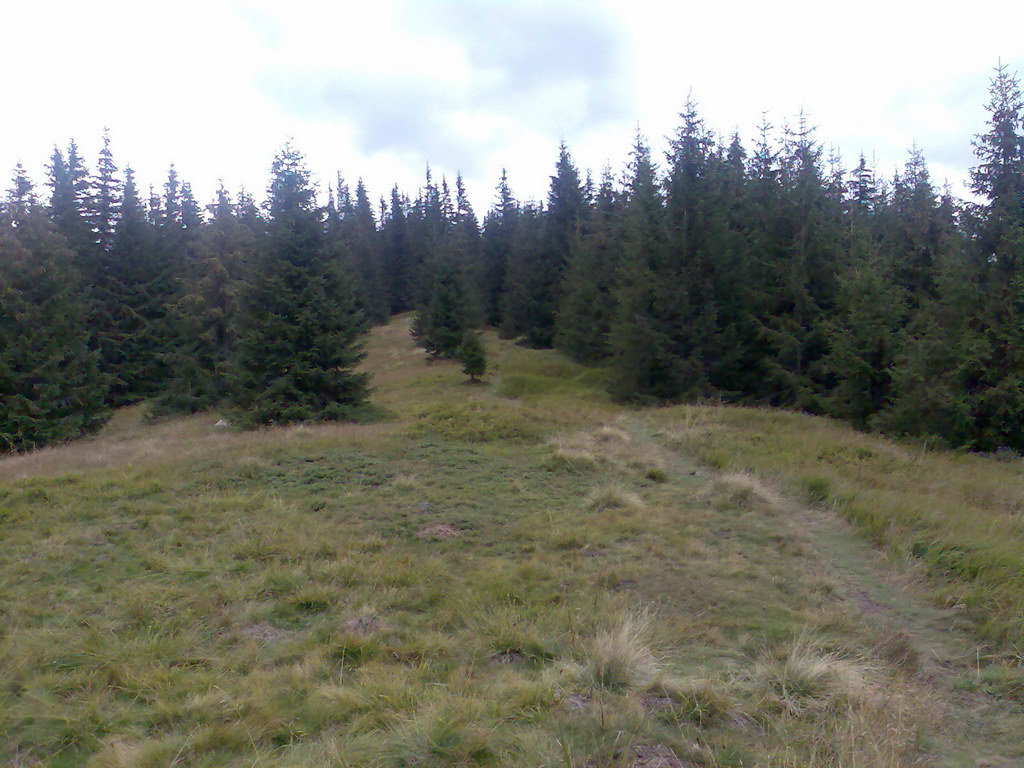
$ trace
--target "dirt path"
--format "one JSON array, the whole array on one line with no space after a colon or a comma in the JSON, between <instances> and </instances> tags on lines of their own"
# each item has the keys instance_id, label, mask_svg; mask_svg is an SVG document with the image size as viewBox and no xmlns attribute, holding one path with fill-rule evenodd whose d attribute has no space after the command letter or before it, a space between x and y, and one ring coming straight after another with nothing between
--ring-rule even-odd
<instances>
[{"instance_id":1,"label":"dirt path","mask_svg":"<svg viewBox=\"0 0 1024 768\"><path fill-rule=\"evenodd\" d=\"M925 747L936 757L931 764L945 768L1007 768L1024 766L1024 706L984 692L981 678L987 661L968 620L954 607L940 607L930 598L925 577L907 563L890 561L834 510L808 507L792 499L781 498L787 512L782 521L786 534L801 542L808 556L817 561L843 600L844 611L865 627L864 635L882 638L886 646L878 653L904 669L911 685L921 692L921 706L940 713L930 724L932 742ZM629 430L639 439L659 445L662 452L693 485L711 486L723 473L696 466L684 450L670 444L649 419L629 419Z\"/></svg>"},{"instance_id":2,"label":"dirt path","mask_svg":"<svg viewBox=\"0 0 1024 768\"><path fill-rule=\"evenodd\" d=\"M956 608L942 608L929 601L925 581L905 564L890 562L833 511L801 508L795 522L842 589L849 603L861 614L862 620L882 634L902 638L915 653L918 669L914 679L943 703L944 722L935 724L941 741L939 765L1005 768L1024 765L1024 707L971 688L986 661L968 622Z\"/></svg>"}]
</instances>

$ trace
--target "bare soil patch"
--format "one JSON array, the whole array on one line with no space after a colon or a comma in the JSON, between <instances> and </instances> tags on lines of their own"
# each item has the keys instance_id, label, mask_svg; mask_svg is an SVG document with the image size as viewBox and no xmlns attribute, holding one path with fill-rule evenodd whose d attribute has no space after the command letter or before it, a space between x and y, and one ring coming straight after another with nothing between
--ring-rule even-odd
<instances>
[{"instance_id":1,"label":"bare soil patch","mask_svg":"<svg viewBox=\"0 0 1024 768\"><path fill-rule=\"evenodd\" d=\"M417 538L425 540L445 540L455 538L461 535L462 532L456 527L452 525L443 523L425 525L420 528L416 534Z\"/></svg>"}]
</instances>

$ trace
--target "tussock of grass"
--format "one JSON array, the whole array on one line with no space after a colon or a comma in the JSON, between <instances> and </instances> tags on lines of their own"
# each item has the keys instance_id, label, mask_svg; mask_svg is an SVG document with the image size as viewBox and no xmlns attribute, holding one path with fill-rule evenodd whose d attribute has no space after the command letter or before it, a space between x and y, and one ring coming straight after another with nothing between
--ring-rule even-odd
<instances>
[{"instance_id":1,"label":"tussock of grass","mask_svg":"<svg viewBox=\"0 0 1024 768\"><path fill-rule=\"evenodd\" d=\"M588 687L611 692L620 693L641 688L650 682L659 672L659 664L653 652L648 645L649 618L642 614L633 614L625 617L617 626L597 634L589 646L586 660L580 674L580 681Z\"/></svg>"},{"instance_id":2,"label":"tussock of grass","mask_svg":"<svg viewBox=\"0 0 1024 768\"><path fill-rule=\"evenodd\" d=\"M493 735L469 721L458 711L428 711L419 714L396 730L386 749L384 766L421 766L425 768L448 768L455 765L476 765L485 764L494 758Z\"/></svg>"},{"instance_id":3,"label":"tussock of grass","mask_svg":"<svg viewBox=\"0 0 1024 768\"><path fill-rule=\"evenodd\" d=\"M720 503L733 508L744 510L758 509L774 511L781 509L784 505L781 495L766 481L749 472L729 472L716 477L711 486L712 496Z\"/></svg>"},{"instance_id":4,"label":"tussock of grass","mask_svg":"<svg viewBox=\"0 0 1024 768\"><path fill-rule=\"evenodd\" d=\"M736 699L721 682L705 678L691 679L684 680L670 677L659 677L646 687L644 694L653 699L653 707L661 716L674 721L680 718L702 728L718 724L724 723L736 707ZM659 706L663 701L668 704L667 709Z\"/></svg>"},{"instance_id":5,"label":"tussock of grass","mask_svg":"<svg viewBox=\"0 0 1024 768\"><path fill-rule=\"evenodd\" d=\"M595 470L599 467L600 460L588 443L577 436L558 435L548 440L548 444L552 452L547 464L549 469L566 471L572 473L581 473Z\"/></svg>"},{"instance_id":6,"label":"tussock of grass","mask_svg":"<svg viewBox=\"0 0 1024 768\"><path fill-rule=\"evenodd\" d=\"M595 430L594 435L595 439L601 443L612 443L627 444L632 442L632 438L628 432L616 426L605 425Z\"/></svg>"},{"instance_id":7,"label":"tussock of grass","mask_svg":"<svg viewBox=\"0 0 1024 768\"><path fill-rule=\"evenodd\" d=\"M780 656L766 653L752 669L752 678L761 689L763 698L769 708L786 710L790 715L800 715L807 711L836 710L864 699L869 692L863 668L834 654L820 651L804 637L793 642L789 650Z\"/></svg>"},{"instance_id":8,"label":"tussock of grass","mask_svg":"<svg viewBox=\"0 0 1024 768\"><path fill-rule=\"evenodd\" d=\"M603 512L613 510L641 510L644 506L644 502L640 496L616 484L609 484L592 489L587 495L584 501L586 508L593 512Z\"/></svg>"}]
</instances>

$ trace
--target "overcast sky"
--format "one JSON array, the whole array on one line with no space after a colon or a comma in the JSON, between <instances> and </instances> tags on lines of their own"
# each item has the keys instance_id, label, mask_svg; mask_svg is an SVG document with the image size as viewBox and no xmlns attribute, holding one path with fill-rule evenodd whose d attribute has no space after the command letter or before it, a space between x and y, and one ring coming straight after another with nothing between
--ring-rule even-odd
<instances>
[{"instance_id":1,"label":"overcast sky","mask_svg":"<svg viewBox=\"0 0 1024 768\"><path fill-rule=\"evenodd\" d=\"M233 192L242 184L262 199L273 154L289 136L304 153L324 192L338 170L351 182L364 178L375 200L395 184L414 195L428 160L437 175L462 172L477 209L489 207L503 166L518 197L543 199L562 138L581 168L622 170L637 124L661 156L688 93L693 93L709 126L727 135L737 129L749 145L763 111L778 126L805 109L821 140L840 149L849 168L863 151L888 178L914 140L922 147L936 183L948 179L958 194L973 159L970 139L984 128L988 81L998 60L1024 74L1024 2L980 0L941 6L914 2L736 2L725 4L644 0L381 0L354 2L315 0L180 0L176 3L43 0L6 3L0 22L0 50L5 58L4 116L0 123L0 174L20 160L41 184L52 147L75 137L92 168L104 126L109 126L117 164L132 164L142 184L162 184L171 161L205 203L221 178Z\"/></svg>"}]
</instances>

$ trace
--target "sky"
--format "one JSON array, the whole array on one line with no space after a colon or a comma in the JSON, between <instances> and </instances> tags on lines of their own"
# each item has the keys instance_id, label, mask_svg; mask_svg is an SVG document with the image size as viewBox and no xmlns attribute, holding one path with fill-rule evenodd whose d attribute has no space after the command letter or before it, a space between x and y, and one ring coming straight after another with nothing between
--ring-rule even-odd
<instances>
[{"instance_id":1,"label":"sky","mask_svg":"<svg viewBox=\"0 0 1024 768\"><path fill-rule=\"evenodd\" d=\"M163 184L171 162L205 204L222 181L234 193L242 185L262 200L273 156L289 138L304 154L324 196L339 171L351 186L361 177L375 200L396 185L414 197L429 162L435 177L462 175L479 215L491 205L502 167L519 199L544 199L562 140L581 169L623 171L637 129L647 136L657 159L662 158L687 97L695 99L708 126L724 135L738 131L749 148L763 115L779 128L803 110L821 142L837 148L850 169L862 152L886 178L902 165L913 142L923 150L934 180L961 195L973 157L971 138L985 128L988 83L998 62L1024 76L1024 2L1008 0L950 4L950 12L914 1L689 3L646 0L379 0L358 2L310 0L179 0L174 3L52 0L8 3L0 20L0 50L5 58L4 114L0 122L0 175L20 161L41 186L52 149L74 139L93 168L104 128L109 127L115 162L133 167L143 187Z\"/></svg>"}]
</instances>

